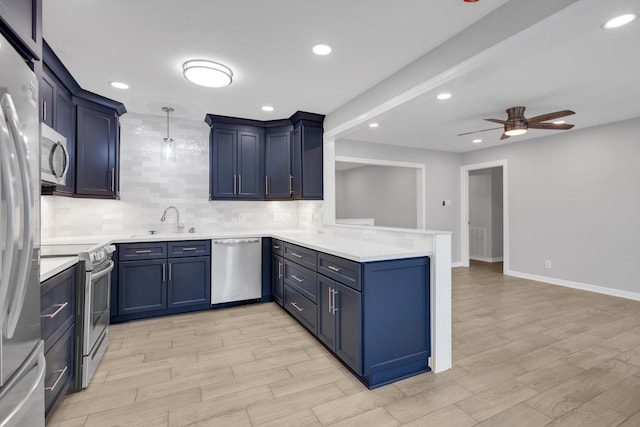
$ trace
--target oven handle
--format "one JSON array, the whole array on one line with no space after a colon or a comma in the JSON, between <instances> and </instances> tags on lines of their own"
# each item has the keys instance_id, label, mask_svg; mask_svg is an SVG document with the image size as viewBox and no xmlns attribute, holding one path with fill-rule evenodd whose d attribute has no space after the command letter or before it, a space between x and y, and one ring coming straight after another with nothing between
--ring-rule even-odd
<instances>
[{"instance_id":1,"label":"oven handle","mask_svg":"<svg viewBox=\"0 0 640 427\"><path fill-rule=\"evenodd\" d=\"M110 260L109 261L109 266L101 270L97 273L91 273L91 279L92 281L97 280L110 273L113 269L115 265L114 261Z\"/></svg>"}]
</instances>

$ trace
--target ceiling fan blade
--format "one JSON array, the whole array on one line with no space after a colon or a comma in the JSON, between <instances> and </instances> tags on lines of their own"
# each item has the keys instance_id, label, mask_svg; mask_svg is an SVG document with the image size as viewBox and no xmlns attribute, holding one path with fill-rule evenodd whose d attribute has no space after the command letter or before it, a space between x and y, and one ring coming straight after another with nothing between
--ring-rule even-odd
<instances>
[{"instance_id":1,"label":"ceiling fan blade","mask_svg":"<svg viewBox=\"0 0 640 427\"><path fill-rule=\"evenodd\" d=\"M503 129L503 126L499 126L501 127L497 127L486 129L469 132L459 134L456 136L462 136L477 133L482 132L499 129Z\"/></svg>"},{"instance_id":2,"label":"ceiling fan blade","mask_svg":"<svg viewBox=\"0 0 640 427\"><path fill-rule=\"evenodd\" d=\"M501 140L503 140L509 138L510 136L505 133L503 133L500 139Z\"/></svg>"},{"instance_id":3,"label":"ceiling fan blade","mask_svg":"<svg viewBox=\"0 0 640 427\"><path fill-rule=\"evenodd\" d=\"M557 119L563 117L575 114L575 112L570 110L564 110L532 117L527 119L527 121L530 125L533 122L543 122Z\"/></svg>"},{"instance_id":4,"label":"ceiling fan blade","mask_svg":"<svg viewBox=\"0 0 640 427\"><path fill-rule=\"evenodd\" d=\"M534 129L557 130L567 130L572 128L575 126L572 124L564 124L544 123L529 123L528 126L529 129Z\"/></svg>"},{"instance_id":5,"label":"ceiling fan blade","mask_svg":"<svg viewBox=\"0 0 640 427\"><path fill-rule=\"evenodd\" d=\"M483 119L483 120L496 123L502 124L506 124L507 122L503 120L495 119Z\"/></svg>"}]
</instances>

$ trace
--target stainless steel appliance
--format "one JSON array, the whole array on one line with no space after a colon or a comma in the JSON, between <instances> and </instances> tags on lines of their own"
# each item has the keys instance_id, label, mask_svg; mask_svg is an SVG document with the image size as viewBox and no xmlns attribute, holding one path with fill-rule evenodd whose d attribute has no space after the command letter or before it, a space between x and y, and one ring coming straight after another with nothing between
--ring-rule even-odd
<instances>
[{"instance_id":1,"label":"stainless steel appliance","mask_svg":"<svg viewBox=\"0 0 640 427\"><path fill-rule=\"evenodd\" d=\"M0 330L0 426L44 426L44 378L45 370L44 347L40 334L39 238L40 233L39 198L40 179L39 172L40 152L38 122L38 83L36 77L6 39L0 35L0 62L2 69L0 77Z\"/></svg>"},{"instance_id":2,"label":"stainless steel appliance","mask_svg":"<svg viewBox=\"0 0 640 427\"><path fill-rule=\"evenodd\" d=\"M46 184L57 185L66 185L66 176L69 166L69 157L66 138L45 124L41 122L41 129L40 142L41 148L40 173L41 181Z\"/></svg>"},{"instance_id":3,"label":"stainless steel appliance","mask_svg":"<svg viewBox=\"0 0 640 427\"><path fill-rule=\"evenodd\" d=\"M112 260L112 253L116 250L114 245L101 245L90 243L75 244L42 245L42 257L78 256L79 260L80 273L77 288L76 332L78 347L76 355L76 370L77 374L75 388L77 390L87 387L108 346L108 330L110 318L110 292L111 272L115 266Z\"/></svg>"},{"instance_id":4,"label":"stainless steel appliance","mask_svg":"<svg viewBox=\"0 0 640 427\"><path fill-rule=\"evenodd\" d=\"M212 240L212 252L211 263L212 277L211 304L217 304L228 302L258 299L262 297L261 274L261 238L244 238L242 239L218 239Z\"/></svg>"}]
</instances>

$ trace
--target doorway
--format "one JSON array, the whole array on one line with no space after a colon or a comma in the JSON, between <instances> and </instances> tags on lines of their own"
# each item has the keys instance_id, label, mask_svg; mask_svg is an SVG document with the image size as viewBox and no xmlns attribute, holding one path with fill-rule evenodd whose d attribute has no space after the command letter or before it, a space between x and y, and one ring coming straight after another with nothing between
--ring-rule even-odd
<instances>
[{"instance_id":1,"label":"doorway","mask_svg":"<svg viewBox=\"0 0 640 427\"><path fill-rule=\"evenodd\" d=\"M503 263L502 272L509 272L508 229L508 187L507 160L495 161L461 166L461 222L461 231L462 265L468 267L471 260L488 263Z\"/></svg>"}]
</instances>

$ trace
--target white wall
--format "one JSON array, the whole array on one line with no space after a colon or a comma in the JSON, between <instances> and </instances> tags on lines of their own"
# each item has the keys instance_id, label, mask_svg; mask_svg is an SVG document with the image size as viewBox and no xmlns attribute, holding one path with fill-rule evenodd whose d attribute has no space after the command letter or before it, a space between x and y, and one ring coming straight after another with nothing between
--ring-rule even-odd
<instances>
[{"instance_id":1,"label":"white wall","mask_svg":"<svg viewBox=\"0 0 640 427\"><path fill-rule=\"evenodd\" d=\"M461 158L461 154L370 143L343 139L335 142L335 156L354 157L412 163L420 163L425 165L425 179L426 183L425 194L425 228L431 230L440 230L452 232L452 262L461 262L460 241L460 210L459 205L460 193L459 174ZM443 200L452 200L452 206L443 206Z\"/></svg>"},{"instance_id":2,"label":"white wall","mask_svg":"<svg viewBox=\"0 0 640 427\"><path fill-rule=\"evenodd\" d=\"M320 226L322 202L314 201L284 201L272 202L256 201L209 201L209 127L202 121L171 119L171 137L175 139L175 154L167 159L163 139L166 135L166 117L132 114L128 113L121 118L121 155L120 174L121 200L80 199L42 196L42 239L72 235L94 235L139 234L152 229L162 232L175 231L175 220L172 213L165 224L159 221L164 209L173 204L180 210L181 220L187 228L195 227L198 232L251 229L281 229Z\"/></svg>"},{"instance_id":3,"label":"white wall","mask_svg":"<svg viewBox=\"0 0 640 427\"><path fill-rule=\"evenodd\" d=\"M367 165L346 170L336 171L336 218L374 218L376 226L411 228L417 228L417 169L400 167L371 165Z\"/></svg>"},{"instance_id":4,"label":"white wall","mask_svg":"<svg viewBox=\"0 0 640 427\"><path fill-rule=\"evenodd\" d=\"M495 148L465 153L462 158L464 165L500 159L508 159L510 258L511 273L551 279L569 285L589 285L622 291L620 295L640 298L640 268L639 257L640 227L638 220L640 209L640 145L638 141L640 118L587 129L576 129L565 132L537 131L549 136ZM545 260L552 261L552 269L545 269Z\"/></svg>"}]
</instances>

